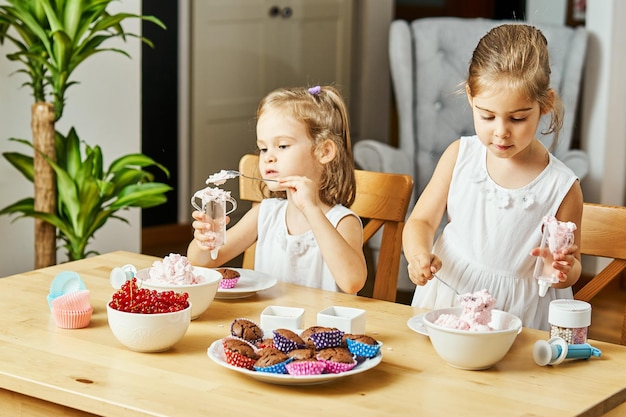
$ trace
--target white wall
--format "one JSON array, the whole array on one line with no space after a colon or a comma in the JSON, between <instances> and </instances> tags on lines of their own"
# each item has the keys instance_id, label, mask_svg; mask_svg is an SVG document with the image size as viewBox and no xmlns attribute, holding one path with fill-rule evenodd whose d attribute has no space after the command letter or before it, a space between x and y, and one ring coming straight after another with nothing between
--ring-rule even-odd
<instances>
[{"instance_id":1,"label":"white wall","mask_svg":"<svg viewBox=\"0 0 626 417\"><path fill-rule=\"evenodd\" d=\"M76 127L79 136L92 146L98 144L102 147L105 167L122 154L141 152L141 98L140 94L141 46L137 39L129 38L128 43L115 40L105 46L125 49L133 59L116 53L106 52L91 56L75 73L73 79L81 82L68 90L64 115L56 129L67 134L70 126ZM8 142L9 137L31 139L30 122L30 110L32 99L28 88L19 88L26 78L19 74L9 75L20 67L6 59L6 54L15 50L7 43L0 48L0 152L12 151L29 152L26 147ZM4 243L0 252L0 277L32 269L34 264L34 221L30 219L21 219L11 224L11 217L0 216L0 234L3 238ZM112 219L96 234L94 243L88 247L103 253L115 250L126 250L139 252L141 235L141 210L134 209L120 213L131 225ZM32 184L24 179L4 158L0 158L0 208L33 194ZM121 11L140 14L141 6L139 1L124 0L112 3L111 12ZM124 27L128 32L139 33L142 26L137 19L126 21ZM65 260L64 256L58 255L58 263Z\"/></svg>"},{"instance_id":2,"label":"white wall","mask_svg":"<svg viewBox=\"0 0 626 417\"><path fill-rule=\"evenodd\" d=\"M621 0L587 0L586 27L590 33L583 94L582 115L582 142L581 147L587 151L590 157L590 174L582 183L585 201L615 205L626 205L626 76L626 50L623 45L626 34L626 28L623 23L626 19L626 3Z\"/></svg>"}]
</instances>

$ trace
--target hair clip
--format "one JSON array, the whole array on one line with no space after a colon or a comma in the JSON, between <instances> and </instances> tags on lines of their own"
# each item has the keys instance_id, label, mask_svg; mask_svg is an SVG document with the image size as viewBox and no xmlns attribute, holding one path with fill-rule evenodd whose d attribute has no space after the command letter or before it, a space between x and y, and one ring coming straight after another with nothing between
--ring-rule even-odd
<instances>
[{"instance_id":1,"label":"hair clip","mask_svg":"<svg viewBox=\"0 0 626 417\"><path fill-rule=\"evenodd\" d=\"M315 86L308 89L308 92L313 95L318 95L321 91L321 87L319 86Z\"/></svg>"}]
</instances>

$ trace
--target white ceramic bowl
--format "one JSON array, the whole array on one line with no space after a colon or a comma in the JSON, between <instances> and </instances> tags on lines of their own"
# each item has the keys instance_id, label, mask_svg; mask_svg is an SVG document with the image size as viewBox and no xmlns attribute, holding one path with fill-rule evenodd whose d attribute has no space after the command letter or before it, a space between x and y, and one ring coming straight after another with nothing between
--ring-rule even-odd
<instances>
[{"instance_id":1,"label":"white ceramic bowl","mask_svg":"<svg viewBox=\"0 0 626 417\"><path fill-rule=\"evenodd\" d=\"M332 306L320 311L317 315L317 325L327 327L336 328L346 333L359 334L364 334L366 325L366 312L362 309L340 306Z\"/></svg>"},{"instance_id":2,"label":"white ceramic bowl","mask_svg":"<svg viewBox=\"0 0 626 417\"><path fill-rule=\"evenodd\" d=\"M136 274L138 286L159 291L166 291L171 290L177 292L187 292L189 295L189 300L193 307L191 313L191 320L196 319L207 310L214 299L218 289L219 282L222 278L221 274L215 270L209 268L199 267L194 267L194 273L201 275L205 281L199 284L185 285L164 284L146 281L145 278L148 277L148 268L140 270Z\"/></svg>"},{"instance_id":3,"label":"white ceramic bowl","mask_svg":"<svg viewBox=\"0 0 626 417\"><path fill-rule=\"evenodd\" d=\"M190 324L192 305L183 310L167 313L147 314L123 312L112 308L107 304L107 313L109 326L118 341L133 351L142 352L158 352L168 350L183 338Z\"/></svg>"},{"instance_id":4,"label":"white ceramic bowl","mask_svg":"<svg viewBox=\"0 0 626 417\"><path fill-rule=\"evenodd\" d=\"M261 312L260 316L261 328L266 332L270 332L276 329L283 328L295 331L301 331L304 327L304 315L305 311L303 308L282 306L268 306Z\"/></svg>"},{"instance_id":5,"label":"white ceramic bowl","mask_svg":"<svg viewBox=\"0 0 626 417\"><path fill-rule=\"evenodd\" d=\"M508 352L522 327L522 322L518 317L510 313L499 310L493 310L490 325L494 330L490 331L472 331L447 328L434 324L438 317L442 314L453 314L460 316L462 307L433 310L426 314L423 319L433 346L438 355L450 365L457 368L471 370L479 370L488 369L501 360Z\"/></svg>"}]
</instances>

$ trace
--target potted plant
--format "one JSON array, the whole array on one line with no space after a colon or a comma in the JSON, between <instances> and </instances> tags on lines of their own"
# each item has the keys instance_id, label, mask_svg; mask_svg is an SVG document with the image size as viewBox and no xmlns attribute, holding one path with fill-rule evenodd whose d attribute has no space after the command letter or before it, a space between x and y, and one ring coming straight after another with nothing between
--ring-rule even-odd
<instances>
[{"instance_id":1,"label":"potted plant","mask_svg":"<svg viewBox=\"0 0 626 417\"><path fill-rule=\"evenodd\" d=\"M35 101L31 110L33 142L23 139L11 139L32 148L32 155L12 152L2 154L23 176L34 183L34 196L16 202L0 210L0 214L19 214L17 218L30 217L35 218L35 268L56 264L56 239L62 241L70 260L83 258L91 252L85 249L95 233L110 217L126 221L116 212L133 207L147 208L166 202L165 194L172 187L153 181L153 175L143 168L153 166L169 174L166 168L141 153L122 156L105 169L100 146L90 146L80 140L74 127L65 136L55 130L55 123L62 117L67 89L77 82L71 78L74 70L89 57L99 52L110 51L129 55L121 49L103 47L104 43L115 38L135 37L152 46L149 40L126 31L121 27L124 20L134 18L146 20L165 28L158 18L125 13L110 14L107 10L112 0L4 0L9 4L0 6L0 44L9 41L16 47L16 51L7 55L10 60L20 62L24 67L17 72L29 77L24 85L30 87Z\"/></svg>"}]
</instances>

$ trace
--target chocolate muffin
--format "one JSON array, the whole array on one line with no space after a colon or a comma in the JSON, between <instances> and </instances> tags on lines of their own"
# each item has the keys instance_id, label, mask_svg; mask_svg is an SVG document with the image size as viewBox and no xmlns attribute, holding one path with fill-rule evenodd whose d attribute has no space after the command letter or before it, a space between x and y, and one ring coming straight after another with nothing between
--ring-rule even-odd
<instances>
[{"instance_id":1,"label":"chocolate muffin","mask_svg":"<svg viewBox=\"0 0 626 417\"><path fill-rule=\"evenodd\" d=\"M262 329L255 323L250 320L241 318L233 321L231 325L231 335L251 342L256 343L262 340L264 335Z\"/></svg>"},{"instance_id":2,"label":"chocolate muffin","mask_svg":"<svg viewBox=\"0 0 626 417\"><path fill-rule=\"evenodd\" d=\"M357 363L352 354L347 348L339 347L330 347L318 351L316 358L320 361L325 363L325 372L330 373L339 373L348 371L355 367Z\"/></svg>"},{"instance_id":3,"label":"chocolate muffin","mask_svg":"<svg viewBox=\"0 0 626 417\"><path fill-rule=\"evenodd\" d=\"M347 348L339 347L332 347L330 348L321 349L317 354L316 357L321 360L325 360L333 362L346 363L351 363L355 361L352 354Z\"/></svg>"},{"instance_id":4,"label":"chocolate muffin","mask_svg":"<svg viewBox=\"0 0 626 417\"><path fill-rule=\"evenodd\" d=\"M260 367L267 367L275 365L284 362L290 358L287 355L275 348L263 348L259 353L259 358L255 364L255 368Z\"/></svg>"},{"instance_id":5,"label":"chocolate muffin","mask_svg":"<svg viewBox=\"0 0 626 417\"><path fill-rule=\"evenodd\" d=\"M287 353L288 356L293 358L295 360L299 360L310 359L315 358L315 350L312 348L301 348L299 349L294 349Z\"/></svg>"},{"instance_id":6,"label":"chocolate muffin","mask_svg":"<svg viewBox=\"0 0 626 417\"><path fill-rule=\"evenodd\" d=\"M236 339L230 339L230 338L223 341L224 350L226 349L244 356L251 359L258 359L258 356L253 347L249 344L244 341Z\"/></svg>"},{"instance_id":7,"label":"chocolate muffin","mask_svg":"<svg viewBox=\"0 0 626 417\"><path fill-rule=\"evenodd\" d=\"M232 269L226 268L220 268L216 270L221 273L223 278L225 279L229 279L240 278L240 273L237 271Z\"/></svg>"},{"instance_id":8,"label":"chocolate muffin","mask_svg":"<svg viewBox=\"0 0 626 417\"><path fill-rule=\"evenodd\" d=\"M306 342L310 341L310 336L315 333L319 332L332 330L331 328L322 326L311 326L303 331L300 336Z\"/></svg>"},{"instance_id":9,"label":"chocolate muffin","mask_svg":"<svg viewBox=\"0 0 626 417\"><path fill-rule=\"evenodd\" d=\"M362 334L344 334L343 341L343 345L347 347L346 339L350 339L357 342L363 343L369 345L377 345L378 341L372 337Z\"/></svg>"},{"instance_id":10,"label":"chocolate muffin","mask_svg":"<svg viewBox=\"0 0 626 417\"><path fill-rule=\"evenodd\" d=\"M305 347L305 343L299 335L292 331L288 329L277 329L273 331L274 339L274 346L286 354L292 350L301 348Z\"/></svg>"}]
</instances>

